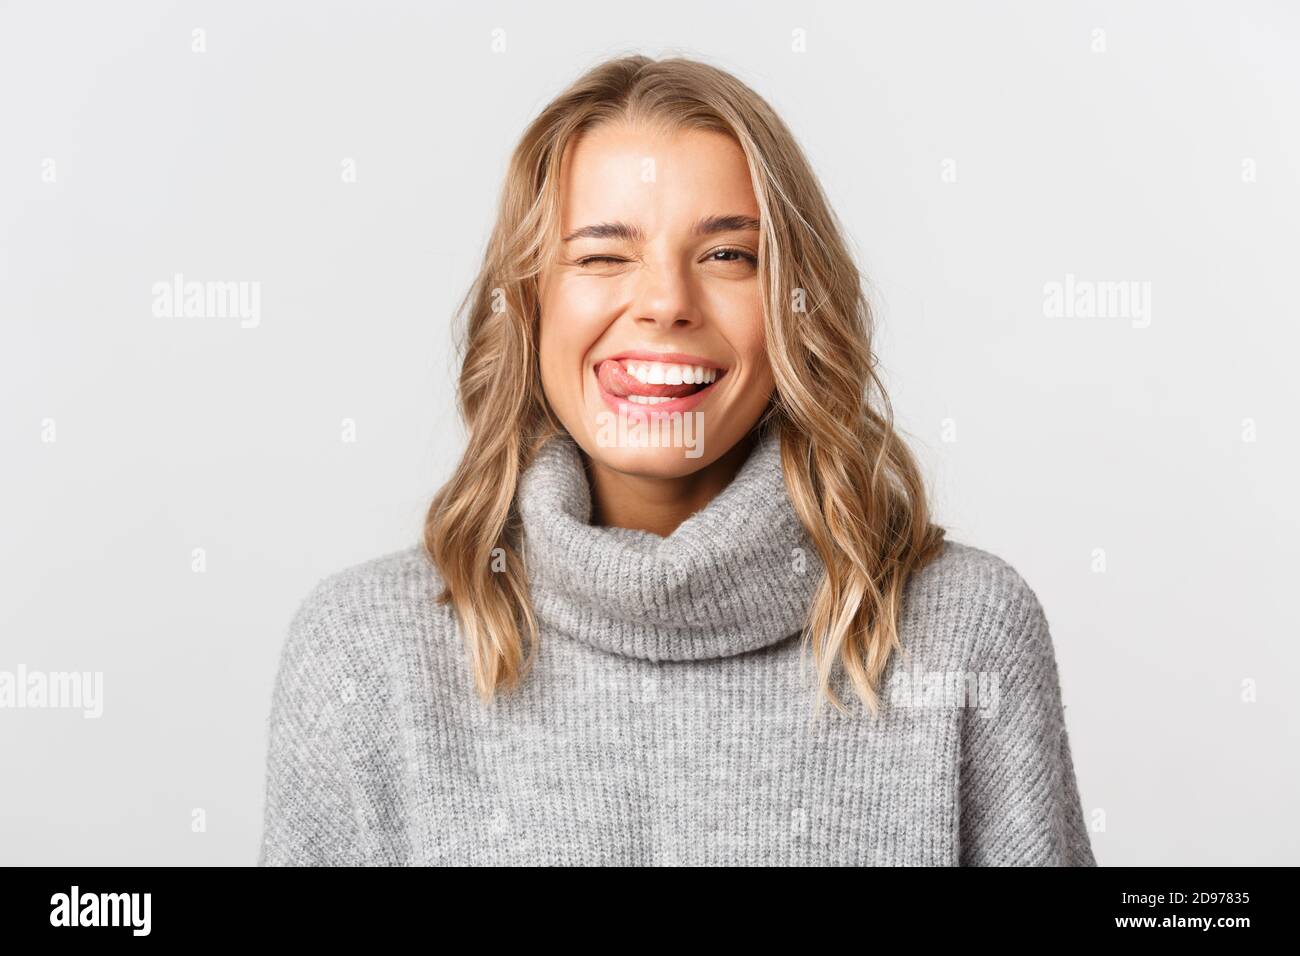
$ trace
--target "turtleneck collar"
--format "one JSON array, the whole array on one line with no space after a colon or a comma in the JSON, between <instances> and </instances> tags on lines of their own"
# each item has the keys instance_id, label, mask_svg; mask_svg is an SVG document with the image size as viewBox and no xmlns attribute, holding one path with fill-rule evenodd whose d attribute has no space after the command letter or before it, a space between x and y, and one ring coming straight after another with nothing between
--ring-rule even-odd
<instances>
[{"instance_id":1,"label":"turtleneck collar","mask_svg":"<svg viewBox=\"0 0 1300 956\"><path fill-rule=\"evenodd\" d=\"M763 432L733 480L710 503L683 522L666 538L644 531L593 526L591 491L579 447L566 432L555 436L542 447L522 477L517 496L532 603L543 629L573 638L610 653L653 660L693 660L732 656L770 645L800 632L823 569L812 542L798 520L785 488L778 430Z\"/></svg>"}]
</instances>

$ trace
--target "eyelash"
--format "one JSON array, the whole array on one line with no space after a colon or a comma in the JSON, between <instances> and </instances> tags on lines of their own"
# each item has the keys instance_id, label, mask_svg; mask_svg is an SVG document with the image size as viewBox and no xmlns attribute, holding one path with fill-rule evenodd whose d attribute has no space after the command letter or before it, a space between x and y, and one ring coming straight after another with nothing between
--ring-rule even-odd
<instances>
[{"instance_id":1,"label":"eyelash","mask_svg":"<svg viewBox=\"0 0 1300 956\"><path fill-rule=\"evenodd\" d=\"M757 265L757 256L742 249L731 247L722 247L711 252L710 256L716 255L720 253L734 253L753 265ZM614 263L626 261L617 257L597 255L585 257L576 260L577 265L584 267L595 262L607 262ZM718 261L735 261L733 260L714 260Z\"/></svg>"}]
</instances>

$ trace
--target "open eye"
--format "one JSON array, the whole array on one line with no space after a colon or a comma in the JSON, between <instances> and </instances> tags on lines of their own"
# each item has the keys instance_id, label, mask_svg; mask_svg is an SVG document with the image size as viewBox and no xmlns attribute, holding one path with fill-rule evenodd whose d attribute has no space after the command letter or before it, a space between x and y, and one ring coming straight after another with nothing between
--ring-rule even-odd
<instances>
[{"instance_id":1,"label":"open eye","mask_svg":"<svg viewBox=\"0 0 1300 956\"><path fill-rule=\"evenodd\" d=\"M743 249L732 247L724 247L711 251L706 258L711 261L724 262L744 262L757 266L757 256ZM725 256L728 258L714 258L719 256Z\"/></svg>"}]
</instances>

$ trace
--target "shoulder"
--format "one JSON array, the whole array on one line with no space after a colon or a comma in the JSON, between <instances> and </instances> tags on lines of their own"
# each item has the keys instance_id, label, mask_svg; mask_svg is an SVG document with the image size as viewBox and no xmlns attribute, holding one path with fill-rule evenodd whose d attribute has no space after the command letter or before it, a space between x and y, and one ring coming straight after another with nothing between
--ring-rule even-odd
<instances>
[{"instance_id":1,"label":"shoulder","mask_svg":"<svg viewBox=\"0 0 1300 956\"><path fill-rule=\"evenodd\" d=\"M949 606L971 612L1004 609L1038 604L1037 597L1024 575L1013 565L997 554L963 542L946 538L941 552L929 563L915 573L909 587L943 599Z\"/></svg>"},{"instance_id":2,"label":"shoulder","mask_svg":"<svg viewBox=\"0 0 1300 956\"><path fill-rule=\"evenodd\" d=\"M282 671L300 662L304 667L310 662L335 674L357 673L396 657L418 640L440 636L453 627L450 609L436 603L442 588L442 579L421 545L414 545L343 568L319 579L299 601L290 620L282 654Z\"/></svg>"},{"instance_id":3,"label":"shoulder","mask_svg":"<svg viewBox=\"0 0 1300 956\"><path fill-rule=\"evenodd\" d=\"M440 575L421 545L411 546L343 568L318 580L298 605L295 618L319 627L345 628L364 622L368 616L390 615L415 608L435 599L442 586Z\"/></svg>"},{"instance_id":4,"label":"shoulder","mask_svg":"<svg viewBox=\"0 0 1300 956\"><path fill-rule=\"evenodd\" d=\"M946 539L941 552L932 561L914 573L907 586L903 614L921 641L931 640L944 646L944 657L960 659L964 669L1004 668L1029 655L1051 655L1051 639L1045 610L1035 590L1019 569L998 554L963 542Z\"/></svg>"}]
</instances>

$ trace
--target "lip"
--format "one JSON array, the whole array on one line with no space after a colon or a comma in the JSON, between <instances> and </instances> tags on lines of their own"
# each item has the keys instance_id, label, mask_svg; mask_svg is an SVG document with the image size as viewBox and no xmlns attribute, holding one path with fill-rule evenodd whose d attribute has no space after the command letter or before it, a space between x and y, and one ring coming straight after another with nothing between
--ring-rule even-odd
<instances>
[{"instance_id":1,"label":"lip","mask_svg":"<svg viewBox=\"0 0 1300 956\"><path fill-rule=\"evenodd\" d=\"M666 415L690 412L704 402L727 376L729 370L726 366L701 356L684 353L634 349L618 352L598 359L592 366L592 373L603 403L611 410L623 416L641 415L651 418ZM629 360L648 361L697 366L718 370L723 373L713 382L696 392L652 405L645 405L631 402L623 397L612 395L601 384L596 371L605 360L625 361Z\"/></svg>"},{"instance_id":2,"label":"lip","mask_svg":"<svg viewBox=\"0 0 1300 956\"><path fill-rule=\"evenodd\" d=\"M624 351L603 357L595 362L594 366L598 367L600 362L611 359L616 360L629 360L656 361L664 363L698 366L721 370L725 370L725 366L701 356L674 352L660 352L636 349Z\"/></svg>"}]
</instances>

